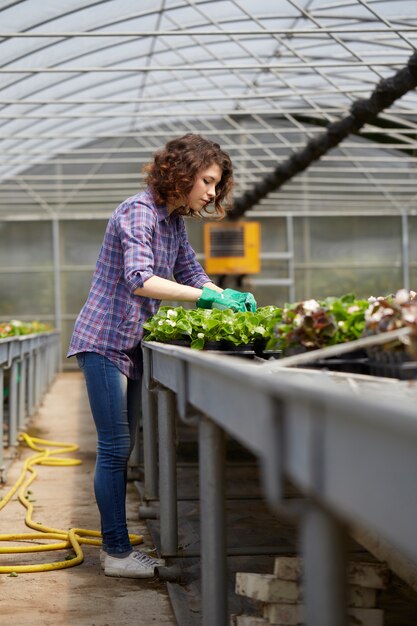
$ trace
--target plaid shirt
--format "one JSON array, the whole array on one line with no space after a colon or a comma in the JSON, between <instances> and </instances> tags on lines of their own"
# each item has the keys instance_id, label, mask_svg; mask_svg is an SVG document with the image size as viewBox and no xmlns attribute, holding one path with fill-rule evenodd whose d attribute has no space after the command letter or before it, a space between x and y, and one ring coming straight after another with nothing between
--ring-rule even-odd
<instances>
[{"instance_id":1,"label":"plaid shirt","mask_svg":"<svg viewBox=\"0 0 417 626\"><path fill-rule=\"evenodd\" d=\"M142 287L145 281L154 275L168 279L174 277L178 283L200 288L210 280L196 259L195 253L188 241L183 216L169 214L165 206L156 205L150 192L146 190L124 201L115 211L109 220L95 270L89 295L76 321L67 356L69 357L81 352L91 351L104 355L130 378L138 379L142 372L142 357L140 342L143 335L143 322L157 311L161 301L133 294L135 290Z\"/></svg>"}]
</instances>

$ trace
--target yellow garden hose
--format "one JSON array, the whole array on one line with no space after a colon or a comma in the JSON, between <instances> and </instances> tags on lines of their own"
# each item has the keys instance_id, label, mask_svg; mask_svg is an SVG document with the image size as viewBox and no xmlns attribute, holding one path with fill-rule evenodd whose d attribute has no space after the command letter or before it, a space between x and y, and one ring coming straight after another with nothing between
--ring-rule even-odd
<instances>
[{"instance_id":1,"label":"yellow garden hose","mask_svg":"<svg viewBox=\"0 0 417 626\"><path fill-rule=\"evenodd\" d=\"M27 573L50 571L72 567L81 563L84 558L80 543L101 546L101 533L97 531L79 528L72 528L66 531L45 526L32 520L33 505L26 497L27 490L38 474L33 467L37 465L58 466L72 466L82 464L80 460L69 458L56 458L57 455L73 452L79 449L77 445L41 439L29 436L26 432L19 435L20 440L37 453L26 460L19 478L4 498L0 502L0 512L18 490L18 500L26 509L25 525L37 532L14 534L0 534L0 542L15 542L32 540L40 542L32 545L4 547L0 546L0 554L9 554L26 553L73 548L75 556L61 561L36 565L0 565L0 574ZM133 545L141 543L144 538L140 535L129 535L130 540ZM53 543L44 543L46 539L56 541Z\"/></svg>"}]
</instances>

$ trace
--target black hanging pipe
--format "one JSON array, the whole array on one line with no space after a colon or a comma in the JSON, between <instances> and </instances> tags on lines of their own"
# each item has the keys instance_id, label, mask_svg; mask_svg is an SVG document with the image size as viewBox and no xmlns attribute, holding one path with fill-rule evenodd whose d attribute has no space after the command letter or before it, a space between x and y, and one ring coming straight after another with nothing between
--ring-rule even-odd
<instances>
[{"instance_id":1,"label":"black hanging pipe","mask_svg":"<svg viewBox=\"0 0 417 626\"><path fill-rule=\"evenodd\" d=\"M234 220L244 215L246 211L250 209L271 192L276 190L297 174L303 171L313 162L319 159L331 149L337 146L350 134L355 133L367 123L371 123L385 109L392 105L392 103L417 86L417 52L414 52L407 62L407 66L391 77L381 80L369 98L356 100L350 107L350 114L338 121L328 125L323 133L310 140L303 149L294 153L285 161L281 163L270 173L250 190L234 201L233 209L227 215L228 219Z\"/></svg>"}]
</instances>

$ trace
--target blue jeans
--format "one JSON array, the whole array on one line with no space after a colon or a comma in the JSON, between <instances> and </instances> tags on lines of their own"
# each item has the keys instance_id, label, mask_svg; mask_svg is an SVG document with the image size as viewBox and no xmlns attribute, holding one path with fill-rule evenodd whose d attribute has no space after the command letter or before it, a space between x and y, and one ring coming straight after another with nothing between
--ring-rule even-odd
<instances>
[{"instance_id":1,"label":"blue jeans","mask_svg":"<svg viewBox=\"0 0 417 626\"><path fill-rule=\"evenodd\" d=\"M101 518L102 546L109 555L126 556L132 551L127 528L126 509L127 465L134 446L137 421L141 408L141 381L129 379L106 357L94 352L85 352L77 354L77 361L84 374L91 409L98 436L97 454L94 478L94 491Z\"/></svg>"}]
</instances>

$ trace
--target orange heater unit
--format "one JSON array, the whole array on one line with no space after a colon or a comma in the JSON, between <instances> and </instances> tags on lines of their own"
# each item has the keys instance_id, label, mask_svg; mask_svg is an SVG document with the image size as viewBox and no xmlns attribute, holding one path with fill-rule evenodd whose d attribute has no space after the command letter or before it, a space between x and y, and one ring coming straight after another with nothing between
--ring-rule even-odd
<instances>
[{"instance_id":1,"label":"orange heater unit","mask_svg":"<svg viewBox=\"0 0 417 626\"><path fill-rule=\"evenodd\" d=\"M260 222L247 221L243 222L218 223L204 223L204 240L205 270L210 274L252 274L260 272Z\"/></svg>"}]
</instances>

